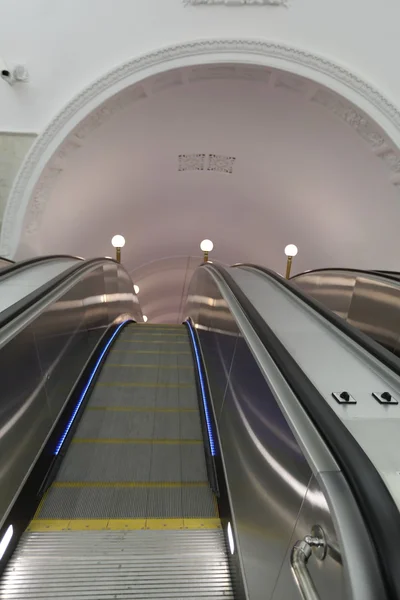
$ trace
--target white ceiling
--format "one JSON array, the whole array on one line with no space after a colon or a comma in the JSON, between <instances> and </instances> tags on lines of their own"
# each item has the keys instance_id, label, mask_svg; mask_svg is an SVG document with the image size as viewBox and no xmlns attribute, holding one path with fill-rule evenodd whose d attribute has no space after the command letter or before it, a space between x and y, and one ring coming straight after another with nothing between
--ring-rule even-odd
<instances>
[{"instance_id":1,"label":"white ceiling","mask_svg":"<svg viewBox=\"0 0 400 600\"><path fill-rule=\"evenodd\" d=\"M109 101L102 111L78 127L48 168L53 173L51 189L47 189L46 209L33 229L27 221L20 252L27 247L43 253L65 253L85 256L110 255L110 237L119 232L127 239L122 260L139 286L143 312L154 322L180 320L183 315L182 295L195 265L200 261L199 243L206 236L214 241L213 258L228 263L253 261L283 272L285 260L283 250L286 243L295 243L300 251L294 262L295 272L325 266L351 266L363 268L399 268L400 174L390 157L390 143L373 123L355 121L353 108L344 108L332 95L328 103L323 91L311 82L277 72L235 66L218 69L205 67L171 72L130 89ZM232 174L204 169L179 171L179 155L204 154L206 168L209 153L234 158Z\"/></svg>"}]
</instances>

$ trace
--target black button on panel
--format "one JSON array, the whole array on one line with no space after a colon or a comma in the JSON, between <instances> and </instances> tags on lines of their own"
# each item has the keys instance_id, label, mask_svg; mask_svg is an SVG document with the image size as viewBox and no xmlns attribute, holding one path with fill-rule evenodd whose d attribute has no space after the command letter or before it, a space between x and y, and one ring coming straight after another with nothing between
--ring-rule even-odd
<instances>
[{"instance_id":1,"label":"black button on panel","mask_svg":"<svg viewBox=\"0 0 400 600\"><path fill-rule=\"evenodd\" d=\"M372 394L375 399L381 404L386 404L397 405L399 401L388 392L386 390L385 392L375 393Z\"/></svg>"},{"instance_id":2,"label":"black button on panel","mask_svg":"<svg viewBox=\"0 0 400 600\"><path fill-rule=\"evenodd\" d=\"M344 391L336 393L332 393L332 395L339 404L356 404L357 402L351 395L348 391Z\"/></svg>"}]
</instances>

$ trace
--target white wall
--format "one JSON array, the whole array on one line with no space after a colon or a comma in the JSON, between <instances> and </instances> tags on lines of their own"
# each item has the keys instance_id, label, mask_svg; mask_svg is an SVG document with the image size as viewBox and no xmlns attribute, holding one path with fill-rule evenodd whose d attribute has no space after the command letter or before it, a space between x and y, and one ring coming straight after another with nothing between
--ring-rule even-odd
<instances>
[{"instance_id":1,"label":"white wall","mask_svg":"<svg viewBox=\"0 0 400 600\"><path fill-rule=\"evenodd\" d=\"M5 133L0 133L0 225L7 200L10 191L15 177L20 166L35 138L33 135Z\"/></svg>"},{"instance_id":2,"label":"white wall","mask_svg":"<svg viewBox=\"0 0 400 600\"><path fill-rule=\"evenodd\" d=\"M71 0L62 3L50 0L2 0L0 26L0 57L10 63L23 62L28 66L32 83L11 87L0 81L0 130L9 131L40 132L51 118L75 95L84 87L110 69L136 55L148 52L163 46L202 38L256 38L285 43L323 56L340 64L369 81L400 107L400 81L397 64L400 47L398 28L400 20L400 3L396 0L375 1L366 0L289 0L289 8L268 6L230 7L224 6L185 6L181 0Z\"/></svg>"}]
</instances>

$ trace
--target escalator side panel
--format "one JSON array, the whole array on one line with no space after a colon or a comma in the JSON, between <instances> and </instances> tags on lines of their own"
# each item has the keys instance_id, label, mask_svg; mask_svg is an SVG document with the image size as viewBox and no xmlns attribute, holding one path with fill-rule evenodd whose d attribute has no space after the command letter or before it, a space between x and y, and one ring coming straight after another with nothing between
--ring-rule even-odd
<instances>
[{"instance_id":1,"label":"escalator side panel","mask_svg":"<svg viewBox=\"0 0 400 600\"><path fill-rule=\"evenodd\" d=\"M102 266L98 266L65 289L64 293L55 294L53 301L43 301L39 308L33 307L23 315L3 328L3 333L11 338L0 349L0 360L3 385L0 402L0 484L2 491L0 498L0 527L4 523L16 497L32 469L80 373L99 339L110 324L108 313L104 308L104 275ZM126 290L121 303L116 299L114 309L116 315L126 314L136 316L131 284ZM95 321L95 333L91 338L89 328ZM93 322L94 311L97 316Z\"/></svg>"},{"instance_id":2,"label":"escalator side panel","mask_svg":"<svg viewBox=\"0 0 400 600\"><path fill-rule=\"evenodd\" d=\"M197 272L189 293L187 315L191 318L190 307L192 294L204 300L196 314L198 319L195 323L203 350L213 398L215 388L218 392L214 404L218 424L219 436L234 521L235 541L240 558L248 595L251 600L273 599L298 600L299 592L290 568L290 552L296 536L303 537L315 519L336 541L336 533L326 501L303 452L277 402L270 385L261 372L247 344L236 325L227 302L222 299L220 290L205 269ZM344 570L331 559L312 567L315 582L322 598L329 600L345 597ZM210 316L209 306L219 306ZM232 343L236 331L236 346ZM202 315L208 315L203 322Z\"/></svg>"}]
</instances>

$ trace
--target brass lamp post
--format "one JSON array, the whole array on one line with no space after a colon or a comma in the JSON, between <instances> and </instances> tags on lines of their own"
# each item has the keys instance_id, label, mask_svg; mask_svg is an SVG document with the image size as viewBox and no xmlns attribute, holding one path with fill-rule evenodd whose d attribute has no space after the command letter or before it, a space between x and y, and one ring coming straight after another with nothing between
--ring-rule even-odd
<instances>
[{"instance_id":1,"label":"brass lamp post","mask_svg":"<svg viewBox=\"0 0 400 600\"><path fill-rule=\"evenodd\" d=\"M287 256L286 273L286 279L290 279L290 275L293 257L294 257L298 254L298 249L294 244L290 244L285 247L285 255Z\"/></svg>"},{"instance_id":2,"label":"brass lamp post","mask_svg":"<svg viewBox=\"0 0 400 600\"><path fill-rule=\"evenodd\" d=\"M213 242L210 240L206 239L201 242L200 247L203 252L203 259L204 263L208 263L209 251L210 253L213 249Z\"/></svg>"},{"instance_id":3,"label":"brass lamp post","mask_svg":"<svg viewBox=\"0 0 400 600\"><path fill-rule=\"evenodd\" d=\"M121 249L124 247L125 243L125 238L121 235L114 235L111 241L112 245L116 248L116 260L119 264L121 261Z\"/></svg>"}]
</instances>

